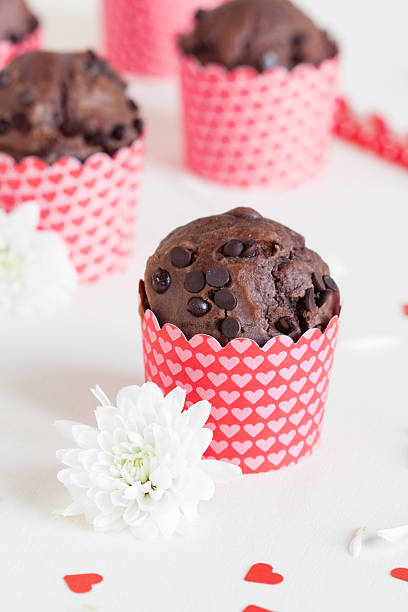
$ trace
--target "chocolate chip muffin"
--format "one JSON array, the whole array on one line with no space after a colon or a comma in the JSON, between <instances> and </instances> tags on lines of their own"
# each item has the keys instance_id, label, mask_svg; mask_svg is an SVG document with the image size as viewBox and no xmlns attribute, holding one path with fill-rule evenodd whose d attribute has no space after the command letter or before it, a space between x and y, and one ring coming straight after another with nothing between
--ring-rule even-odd
<instances>
[{"instance_id":1,"label":"chocolate chip muffin","mask_svg":"<svg viewBox=\"0 0 408 612\"><path fill-rule=\"evenodd\" d=\"M336 44L330 39L325 31L318 29L311 20L287 0L233 0L210 11L198 10L195 16L195 27L192 33L183 35L179 40L180 47L185 54L195 56L202 64L215 63L223 65L229 70L239 66L252 66L260 72L275 66L283 66L290 70L301 63L320 64L323 60L334 57L338 52Z\"/></svg>"},{"instance_id":2,"label":"chocolate chip muffin","mask_svg":"<svg viewBox=\"0 0 408 612\"><path fill-rule=\"evenodd\" d=\"M261 347L272 337L283 334L289 335L295 342L308 329L317 327L323 331L332 317L340 312L339 288L330 276L329 268L319 255L307 248L303 237L285 226L263 217L253 209L240 207L223 214L199 219L175 230L162 241L154 254L148 259L142 291L142 306L151 308L162 325L168 322L180 328L188 339L199 333L211 334L224 346L231 338L244 337L254 339Z\"/></svg>"},{"instance_id":3,"label":"chocolate chip muffin","mask_svg":"<svg viewBox=\"0 0 408 612\"><path fill-rule=\"evenodd\" d=\"M25 156L36 155L50 164L62 157L73 156L84 162L93 153L104 151L111 156L121 147L130 145L142 133L142 124L137 105L126 96L124 83L108 65L91 51L76 53L55 53L39 51L22 55L13 60L0 74L0 150L10 155L18 162Z\"/></svg>"},{"instance_id":4,"label":"chocolate chip muffin","mask_svg":"<svg viewBox=\"0 0 408 612\"><path fill-rule=\"evenodd\" d=\"M8 41L14 44L18 44L25 38L32 34L39 24L38 20L30 10L24 0L0 0L0 41Z\"/></svg>"}]
</instances>

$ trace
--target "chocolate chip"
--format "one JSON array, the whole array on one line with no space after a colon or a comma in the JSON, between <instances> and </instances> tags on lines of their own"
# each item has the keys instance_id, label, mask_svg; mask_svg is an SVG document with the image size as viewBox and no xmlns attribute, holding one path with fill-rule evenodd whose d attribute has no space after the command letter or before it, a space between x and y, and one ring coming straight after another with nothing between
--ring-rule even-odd
<instances>
[{"instance_id":1,"label":"chocolate chip","mask_svg":"<svg viewBox=\"0 0 408 612\"><path fill-rule=\"evenodd\" d=\"M165 293L171 285L171 277L168 271L160 268L153 273L151 282L153 290L160 294Z\"/></svg>"},{"instance_id":2,"label":"chocolate chip","mask_svg":"<svg viewBox=\"0 0 408 612\"><path fill-rule=\"evenodd\" d=\"M178 268L183 268L189 266L191 262L192 258L192 252L188 249L184 247L176 247L171 250L170 257L172 265Z\"/></svg>"},{"instance_id":3,"label":"chocolate chip","mask_svg":"<svg viewBox=\"0 0 408 612\"><path fill-rule=\"evenodd\" d=\"M262 72L263 71L269 69L278 65L279 59L278 60L278 55L273 51L268 51L262 55L259 61L259 65Z\"/></svg>"},{"instance_id":4,"label":"chocolate chip","mask_svg":"<svg viewBox=\"0 0 408 612\"><path fill-rule=\"evenodd\" d=\"M301 333L299 330L295 330L288 334L291 339L295 342L300 339Z\"/></svg>"},{"instance_id":5,"label":"chocolate chip","mask_svg":"<svg viewBox=\"0 0 408 612\"><path fill-rule=\"evenodd\" d=\"M11 42L14 44L19 44L23 39L23 35L18 33L11 33L8 38L9 38L10 42Z\"/></svg>"},{"instance_id":6,"label":"chocolate chip","mask_svg":"<svg viewBox=\"0 0 408 612\"><path fill-rule=\"evenodd\" d=\"M230 280L230 276L228 271L225 267L218 265L214 265L207 271L206 275L206 279L207 283L213 287L219 288L223 287L228 284Z\"/></svg>"},{"instance_id":7,"label":"chocolate chip","mask_svg":"<svg viewBox=\"0 0 408 612\"><path fill-rule=\"evenodd\" d=\"M19 112L15 114L14 115L12 119L12 124L14 128L24 133L28 133L31 129L32 125L30 121L26 115L23 113Z\"/></svg>"},{"instance_id":8,"label":"chocolate chip","mask_svg":"<svg viewBox=\"0 0 408 612\"><path fill-rule=\"evenodd\" d=\"M19 100L22 105L27 106L34 104L35 100L35 96L33 92L29 90L24 90L19 96Z\"/></svg>"},{"instance_id":9,"label":"chocolate chip","mask_svg":"<svg viewBox=\"0 0 408 612\"><path fill-rule=\"evenodd\" d=\"M339 289L336 283L330 276L326 275L324 275L323 278L324 283L325 283L327 289L331 291L337 292L340 290Z\"/></svg>"},{"instance_id":10,"label":"chocolate chip","mask_svg":"<svg viewBox=\"0 0 408 612\"><path fill-rule=\"evenodd\" d=\"M189 300L187 307L188 312L190 312L193 316L198 317L205 315L210 309L210 305L203 299L199 297L194 297Z\"/></svg>"},{"instance_id":11,"label":"chocolate chip","mask_svg":"<svg viewBox=\"0 0 408 612\"><path fill-rule=\"evenodd\" d=\"M275 325L278 330L285 334L287 334L291 331L293 326L292 325L291 320L287 317L282 317L277 321Z\"/></svg>"},{"instance_id":12,"label":"chocolate chip","mask_svg":"<svg viewBox=\"0 0 408 612\"><path fill-rule=\"evenodd\" d=\"M133 126L134 128L138 134L139 135L142 133L143 129L143 123L141 119L140 118L136 118L133 122Z\"/></svg>"},{"instance_id":13,"label":"chocolate chip","mask_svg":"<svg viewBox=\"0 0 408 612\"><path fill-rule=\"evenodd\" d=\"M230 310L234 309L237 303L237 300L234 294L230 290L226 289L221 289L215 293L214 300L215 304L220 308L226 310Z\"/></svg>"},{"instance_id":14,"label":"chocolate chip","mask_svg":"<svg viewBox=\"0 0 408 612\"><path fill-rule=\"evenodd\" d=\"M243 251L245 247L244 243L239 240L236 239L232 239L225 244L224 245L222 249L223 254L228 257L235 257L240 256Z\"/></svg>"},{"instance_id":15,"label":"chocolate chip","mask_svg":"<svg viewBox=\"0 0 408 612\"><path fill-rule=\"evenodd\" d=\"M318 306L321 307L327 302L332 294L332 291L328 290L321 292L319 298Z\"/></svg>"},{"instance_id":16,"label":"chocolate chip","mask_svg":"<svg viewBox=\"0 0 408 612\"><path fill-rule=\"evenodd\" d=\"M138 111L138 105L132 99L128 99L128 104L129 108L133 111Z\"/></svg>"},{"instance_id":17,"label":"chocolate chip","mask_svg":"<svg viewBox=\"0 0 408 612\"><path fill-rule=\"evenodd\" d=\"M85 138L86 143L92 146L101 146L104 144L105 136L104 132L102 130L98 130L95 132L86 134L84 138Z\"/></svg>"},{"instance_id":18,"label":"chocolate chip","mask_svg":"<svg viewBox=\"0 0 408 612\"><path fill-rule=\"evenodd\" d=\"M227 214L240 218L254 219L254 220L264 218L258 212L253 209L249 207L238 207L231 210L226 213Z\"/></svg>"},{"instance_id":19,"label":"chocolate chip","mask_svg":"<svg viewBox=\"0 0 408 612\"><path fill-rule=\"evenodd\" d=\"M67 120L60 126L60 130L62 134L66 137L73 137L81 133L81 127L79 123L74 121Z\"/></svg>"},{"instance_id":20,"label":"chocolate chip","mask_svg":"<svg viewBox=\"0 0 408 612\"><path fill-rule=\"evenodd\" d=\"M189 272L186 276L185 283L185 287L189 292L193 293L197 293L201 291L205 286L206 282L204 273L200 270L194 270Z\"/></svg>"},{"instance_id":21,"label":"chocolate chip","mask_svg":"<svg viewBox=\"0 0 408 612\"><path fill-rule=\"evenodd\" d=\"M315 306L315 302L314 289L312 288L308 288L305 293L304 298L304 303L306 308L309 312L313 311L313 310Z\"/></svg>"},{"instance_id":22,"label":"chocolate chip","mask_svg":"<svg viewBox=\"0 0 408 612\"><path fill-rule=\"evenodd\" d=\"M111 133L111 137L116 140L122 140L125 134L126 129L125 125L121 124L117 124L113 129Z\"/></svg>"},{"instance_id":23,"label":"chocolate chip","mask_svg":"<svg viewBox=\"0 0 408 612\"><path fill-rule=\"evenodd\" d=\"M318 273L313 273L312 277L312 281L315 289L318 292L325 291L326 289L325 283L324 283L322 275Z\"/></svg>"},{"instance_id":24,"label":"chocolate chip","mask_svg":"<svg viewBox=\"0 0 408 612\"><path fill-rule=\"evenodd\" d=\"M197 9L194 15L194 18L196 22L200 21L204 16L206 12L206 11L202 9Z\"/></svg>"},{"instance_id":25,"label":"chocolate chip","mask_svg":"<svg viewBox=\"0 0 408 612\"><path fill-rule=\"evenodd\" d=\"M246 258L250 258L256 256L258 253L258 251L254 240L250 240L245 244L245 248L243 252L241 253L241 257Z\"/></svg>"},{"instance_id":26,"label":"chocolate chip","mask_svg":"<svg viewBox=\"0 0 408 612\"><path fill-rule=\"evenodd\" d=\"M10 123L6 120L4 119L0 119L0 134L4 134L8 131L10 127Z\"/></svg>"},{"instance_id":27,"label":"chocolate chip","mask_svg":"<svg viewBox=\"0 0 408 612\"><path fill-rule=\"evenodd\" d=\"M303 44L306 38L306 36L304 33L300 32L295 34L294 34L291 39L291 42L292 46L297 47L298 47Z\"/></svg>"},{"instance_id":28,"label":"chocolate chip","mask_svg":"<svg viewBox=\"0 0 408 612\"><path fill-rule=\"evenodd\" d=\"M1 87L5 87L9 85L11 81L11 75L9 71L3 70L4 71L0 72L0 85Z\"/></svg>"},{"instance_id":29,"label":"chocolate chip","mask_svg":"<svg viewBox=\"0 0 408 612\"><path fill-rule=\"evenodd\" d=\"M29 25L28 25L30 33L37 29L39 25L39 23L38 19L34 16L30 16L29 21Z\"/></svg>"},{"instance_id":30,"label":"chocolate chip","mask_svg":"<svg viewBox=\"0 0 408 612\"><path fill-rule=\"evenodd\" d=\"M222 321L221 330L222 334L228 338L235 338L239 333L240 329L240 325L238 321L234 318L229 317Z\"/></svg>"}]
</instances>

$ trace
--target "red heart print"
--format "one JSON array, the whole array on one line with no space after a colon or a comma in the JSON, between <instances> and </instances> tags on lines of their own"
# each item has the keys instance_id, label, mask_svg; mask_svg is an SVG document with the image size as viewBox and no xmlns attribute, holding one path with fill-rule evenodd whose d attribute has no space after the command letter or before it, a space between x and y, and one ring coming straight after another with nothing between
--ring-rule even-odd
<instances>
[{"instance_id":1,"label":"red heart print","mask_svg":"<svg viewBox=\"0 0 408 612\"><path fill-rule=\"evenodd\" d=\"M281 583L284 579L282 575L273 572L273 568L270 564L262 563L255 563L250 569L246 575L245 578L246 581L266 584L277 584Z\"/></svg>"},{"instance_id":2,"label":"red heart print","mask_svg":"<svg viewBox=\"0 0 408 612\"><path fill-rule=\"evenodd\" d=\"M408 568L395 568L390 572L392 577L408 582Z\"/></svg>"},{"instance_id":3,"label":"red heart print","mask_svg":"<svg viewBox=\"0 0 408 612\"><path fill-rule=\"evenodd\" d=\"M273 612L273 611L253 605L249 605L242 611L245 612Z\"/></svg>"},{"instance_id":4,"label":"red heart print","mask_svg":"<svg viewBox=\"0 0 408 612\"><path fill-rule=\"evenodd\" d=\"M101 575L93 573L87 573L89 574L65 575L64 579L69 589L75 593L86 593L92 590L93 585L99 583L103 581L103 577Z\"/></svg>"}]
</instances>

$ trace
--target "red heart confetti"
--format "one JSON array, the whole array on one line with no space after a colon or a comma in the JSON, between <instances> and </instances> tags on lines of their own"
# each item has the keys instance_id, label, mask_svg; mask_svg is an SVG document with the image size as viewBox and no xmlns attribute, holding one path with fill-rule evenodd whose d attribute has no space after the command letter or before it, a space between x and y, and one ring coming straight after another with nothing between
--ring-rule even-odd
<instances>
[{"instance_id":1,"label":"red heart confetti","mask_svg":"<svg viewBox=\"0 0 408 612\"><path fill-rule=\"evenodd\" d=\"M395 568L390 572L392 577L408 582L408 568Z\"/></svg>"},{"instance_id":2,"label":"red heart confetti","mask_svg":"<svg viewBox=\"0 0 408 612\"><path fill-rule=\"evenodd\" d=\"M253 605L249 605L242 611L245 612L273 612L273 611Z\"/></svg>"},{"instance_id":3,"label":"red heart confetti","mask_svg":"<svg viewBox=\"0 0 408 612\"><path fill-rule=\"evenodd\" d=\"M277 584L281 583L284 579L282 575L277 573L273 572L273 568L270 564L262 563L255 563L250 569L246 575L245 578L246 581L266 584Z\"/></svg>"},{"instance_id":4,"label":"red heart confetti","mask_svg":"<svg viewBox=\"0 0 408 612\"><path fill-rule=\"evenodd\" d=\"M93 585L97 584L103 581L103 577L101 575L94 573L87 573L89 574L65 575L64 579L69 589L75 593L86 593L92 590Z\"/></svg>"},{"instance_id":5,"label":"red heart confetti","mask_svg":"<svg viewBox=\"0 0 408 612\"><path fill-rule=\"evenodd\" d=\"M408 302L407 304L403 304L403 312L405 316L408 316Z\"/></svg>"}]
</instances>

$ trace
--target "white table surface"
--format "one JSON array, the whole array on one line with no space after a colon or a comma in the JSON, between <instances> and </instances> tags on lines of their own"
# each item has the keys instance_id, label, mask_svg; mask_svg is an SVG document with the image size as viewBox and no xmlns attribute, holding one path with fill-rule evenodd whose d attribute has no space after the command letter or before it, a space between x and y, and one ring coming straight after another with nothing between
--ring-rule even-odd
<instances>
[{"instance_id":1,"label":"white table surface","mask_svg":"<svg viewBox=\"0 0 408 612\"><path fill-rule=\"evenodd\" d=\"M176 87L172 84L135 81L131 89L142 105L149 125L148 158L141 202L135 261L127 274L80 290L69 309L48 319L0 330L0 609L9 612L69 612L91 610L103 612L240 612L251 603L278 612L407 611L408 585L389 576L392 567L408 566L408 544L393 547L383 542L370 542L357 562L346 553L352 530L362 524L374 529L408 523L408 455L407 378L408 320L402 316L401 304L408 301L407 263L408 173L338 141L334 144L328 167L319 180L295 192L277 194L267 190L242 191L209 184L189 175L182 167ZM97 535L83 520L52 517L52 511L68 502L68 495L56 479L55 450L65 444L52 425L56 419L67 418L91 422L95 403L87 389L98 382L112 397L123 385L143 382L136 286L146 258L170 229L200 215L216 213L245 203L305 234L309 245L329 261L341 286L344 304L341 338L336 358L322 441L314 455L295 468L247 478L219 488L213 501L201 505L201 520L190 538L142 544L126 533ZM408 127L408 54L405 35L408 12L405 0L384 2L308 0L303 3L335 31L345 47L344 89L360 108L380 108L396 125ZM96 2L89 0L33 0L32 4L47 17L47 41L58 49L91 46L97 42ZM254 562L269 562L286 580L277 586L249 584L242 579ZM99 572L105 580L88 594L74 595L61 580L65 574Z\"/></svg>"}]
</instances>

